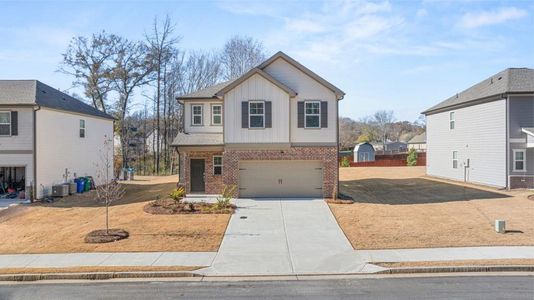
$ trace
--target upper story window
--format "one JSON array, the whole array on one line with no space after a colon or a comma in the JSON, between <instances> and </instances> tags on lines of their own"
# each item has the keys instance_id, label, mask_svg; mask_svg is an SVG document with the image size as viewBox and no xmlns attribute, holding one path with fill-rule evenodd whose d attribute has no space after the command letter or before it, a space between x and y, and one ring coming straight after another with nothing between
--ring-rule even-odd
<instances>
[{"instance_id":1,"label":"upper story window","mask_svg":"<svg viewBox=\"0 0 534 300\"><path fill-rule=\"evenodd\" d=\"M213 156L213 174L216 175L221 175L222 173L223 161L223 157L221 156Z\"/></svg>"},{"instance_id":2,"label":"upper story window","mask_svg":"<svg viewBox=\"0 0 534 300\"><path fill-rule=\"evenodd\" d=\"M456 129L455 128L455 112L450 112L449 115L449 122L450 130Z\"/></svg>"},{"instance_id":3,"label":"upper story window","mask_svg":"<svg viewBox=\"0 0 534 300\"><path fill-rule=\"evenodd\" d=\"M265 126L265 103L262 101L249 101L249 128L264 128Z\"/></svg>"},{"instance_id":4,"label":"upper story window","mask_svg":"<svg viewBox=\"0 0 534 300\"><path fill-rule=\"evenodd\" d=\"M79 133L80 138L85 138L86 132L86 127L85 120L81 119L80 118Z\"/></svg>"},{"instance_id":5,"label":"upper story window","mask_svg":"<svg viewBox=\"0 0 534 300\"><path fill-rule=\"evenodd\" d=\"M513 152L513 171L524 172L526 171L526 150L524 149L514 149Z\"/></svg>"},{"instance_id":6,"label":"upper story window","mask_svg":"<svg viewBox=\"0 0 534 300\"><path fill-rule=\"evenodd\" d=\"M222 105L216 104L218 105L212 105L211 108L211 121L212 125L222 125Z\"/></svg>"},{"instance_id":7,"label":"upper story window","mask_svg":"<svg viewBox=\"0 0 534 300\"><path fill-rule=\"evenodd\" d=\"M321 126L320 118L321 116L321 102L319 101L306 101L305 104L305 128L320 128Z\"/></svg>"},{"instance_id":8,"label":"upper story window","mask_svg":"<svg viewBox=\"0 0 534 300\"><path fill-rule=\"evenodd\" d=\"M458 151L453 151L452 154L452 167L455 169L459 168L458 167Z\"/></svg>"},{"instance_id":9,"label":"upper story window","mask_svg":"<svg viewBox=\"0 0 534 300\"><path fill-rule=\"evenodd\" d=\"M202 123L203 117L203 106L201 105L192 105L192 125L197 126L202 126L203 122Z\"/></svg>"},{"instance_id":10,"label":"upper story window","mask_svg":"<svg viewBox=\"0 0 534 300\"><path fill-rule=\"evenodd\" d=\"M11 136L11 112L0 112L0 136Z\"/></svg>"}]
</instances>

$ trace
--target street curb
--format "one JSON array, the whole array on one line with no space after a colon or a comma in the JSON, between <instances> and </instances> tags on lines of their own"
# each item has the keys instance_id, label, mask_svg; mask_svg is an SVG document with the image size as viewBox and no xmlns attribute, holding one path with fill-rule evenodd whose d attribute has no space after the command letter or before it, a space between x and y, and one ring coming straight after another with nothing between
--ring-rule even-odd
<instances>
[{"instance_id":1,"label":"street curb","mask_svg":"<svg viewBox=\"0 0 534 300\"><path fill-rule=\"evenodd\" d=\"M94 272L72 273L46 273L24 274L0 274L0 281L27 281L50 280L99 280L116 279L139 278L168 278L172 277L176 278L183 277L204 277L202 275L191 272L160 271L150 272L144 272L141 271L137 272Z\"/></svg>"},{"instance_id":2,"label":"street curb","mask_svg":"<svg viewBox=\"0 0 534 300\"><path fill-rule=\"evenodd\" d=\"M475 272L534 272L534 265L500 265L495 266L471 266L429 267L420 267L392 268L381 271L376 272L372 274L410 274L433 273L452 273Z\"/></svg>"}]
</instances>

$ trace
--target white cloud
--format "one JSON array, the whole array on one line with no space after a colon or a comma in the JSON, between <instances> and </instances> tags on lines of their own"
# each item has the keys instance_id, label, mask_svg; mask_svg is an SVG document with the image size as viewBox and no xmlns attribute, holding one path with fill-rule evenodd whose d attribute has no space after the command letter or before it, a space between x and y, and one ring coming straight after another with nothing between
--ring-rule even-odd
<instances>
[{"instance_id":1,"label":"white cloud","mask_svg":"<svg viewBox=\"0 0 534 300\"><path fill-rule=\"evenodd\" d=\"M355 21L348 23L344 25L344 30L346 34L346 38L350 40L357 39L366 39L373 38L387 31L394 26L402 23L402 19L393 18L389 18L374 16L363 16Z\"/></svg>"},{"instance_id":2,"label":"white cloud","mask_svg":"<svg viewBox=\"0 0 534 300\"><path fill-rule=\"evenodd\" d=\"M276 17L277 13L274 7L276 6L268 3L256 1L232 0L217 0L217 6L221 9L234 14L243 15L258 15Z\"/></svg>"},{"instance_id":3,"label":"white cloud","mask_svg":"<svg viewBox=\"0 0 534 300\"><path fill-rule=\"evenodd\" d=\"M528 15L527 11L513 7L504 7L497 10L491 11L485 11L473 13L467 13L463 15L458 24L460 27L467 28L475 28L483 26L490 25L499 24L508 21L519 19L527 16Z\"/></svg>"},{"instance_id":4,"label":"white cloud","mask_svg":"<svg viewBox=\"0 0 534 300\"><path fill-rule=\"evenodd\" d=\"M309 33L315 33L324 32L325 28L320 24L318 22L314 22L310 20L302 19L301 20L297 19L289 19L287 20L286 21L286 29L293 32L302 33L308 32Z\"/></svg>"},{"instance_id":5,"label":"white cloud","mask_svg":"<svg viewBox=\"0 0 534 300\"><path fill-rule=\"evenodd\" d=\"M426 9L422 8L421 8L417 10L416 15L416 16L421 17L428 15L428 11Z\"/></svg>"}]
</instances>

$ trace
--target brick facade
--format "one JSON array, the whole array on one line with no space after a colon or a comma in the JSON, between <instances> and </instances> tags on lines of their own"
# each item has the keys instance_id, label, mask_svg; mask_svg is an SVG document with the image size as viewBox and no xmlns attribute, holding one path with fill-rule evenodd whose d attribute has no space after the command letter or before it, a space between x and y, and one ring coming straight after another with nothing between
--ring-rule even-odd
<instances>
[{"instance_id":1,"label":"brick facade","mask_svg":"<svg viewBox=\"0 0 534 300\"><path fill-rule=\"evenodd\" d=\"M511 189L522 188L534 188L534 176L532 175L527 175L523 176L513 175L515 176L510 176L510 187Z\"/></svg>"},{"instance_id":2,"label":"brick facade","mask_svg":"<svg viewBox=\"0 0 534 300\"><path fill-rule=\"evenodd\" d=\"M292 147L287 150L225 150L223 158L223 165L224 184L229 185L238 185L238 180L239 169L238 162L244 160L318 160L323 161L323 197L331 197L334 190L337 186L338 176L337 147Z\"/></svg>"},{"instance_id":3,"label":"brick facade","mask_svg":"<svg viewBox=\"0 0 534 300\"><path fill-rule=\"evenodd\" d=\"M224 186L223 182L224 170L222 175L214 175L213 168L213 155L223 155L223 153L219 151L181 151L180 154L180 164L179 181L178 186L182 186L186 189L186 193L190 193L191 188L190 181L190 159L205 159L205 194L220 194ZM224 158L223 160L223 166L224 164Z\"/></svg>"}]
</instances>

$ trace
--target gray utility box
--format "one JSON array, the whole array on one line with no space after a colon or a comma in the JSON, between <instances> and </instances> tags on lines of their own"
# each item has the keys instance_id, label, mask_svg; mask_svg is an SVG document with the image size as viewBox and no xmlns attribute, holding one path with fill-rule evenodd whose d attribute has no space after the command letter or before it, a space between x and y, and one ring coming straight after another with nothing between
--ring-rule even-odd
<instances>
[{"instance_id":1,"label":"gray utility box","mask_svg":"<svg viewBox=\"0 0 534 300\"><path fill-rule=\"evenodd\" d=\"M70 183L65 185L68 185L69 189L68 191L71 195L76 193L77 191L77 187L76 183Z\"/></svg>"},{"instance_id":2,"label":"gray utility box","mask_svg":"<svg viewBox=\"0 0 534 300\"><path fill-rule=\"evenodd\" d=\"M506 233L506 224L505 220L496 220L495 223L495 231L499 233Z\"/></svg>"},{"instance_id":3,"label":"gray utility box","mask_svg":"<svg viewBox=\"0 0 534 300\"><path fill-rule=\"evenodd\" d=\"M69 195L69 187L70 186L62 184L64 185L54 185L52 188L52 196L55 197L64 197Z\"/></svg>"}]
</instances>

